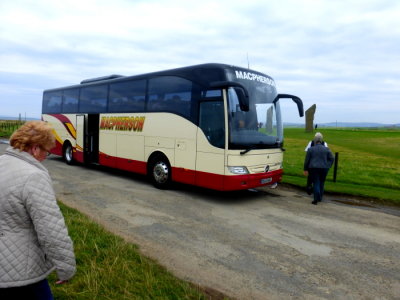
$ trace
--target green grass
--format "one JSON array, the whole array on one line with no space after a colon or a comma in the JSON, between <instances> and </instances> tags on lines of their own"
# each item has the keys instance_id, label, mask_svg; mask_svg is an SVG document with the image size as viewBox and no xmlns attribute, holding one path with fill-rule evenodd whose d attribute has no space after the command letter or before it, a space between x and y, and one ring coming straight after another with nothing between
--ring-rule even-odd
<instances>
[{"instance_id":1,"label":"green grass","mask_svg":"<svg viewBox=\"0 0 400 300\"><path fill-rule=\"evenodd\" d=\"M319 131L324 135L324 139L333 153L339 152L337 176L337 181L333 183L333 167L330 171L326 184L326 191L361 196L370 197L400 203L400 130L382 129L320 129ZM304 149L307 144L313 137L315 133L305 133L304 129L296 128L285 128L285 145L286 151L284 157L284 173L283 182L303 187L305 186L305 178L303 175L303 166L305 155Z\"/></svg>"},{"instance_id":2,"label":"green grass","mask_svg":"<svg viewBox=\"0 0 400 300\"><path fill-rule=\"evenodd\" d=\"M187 282L179 280L165 269L152 260L141 255L136 246L125 241L121 238L110 233L77 211L59 203L65 218L74 246L77 262L77 273L68 284L60 285L55 285L56 277L55 272L48 278L56 300L72 299L87 300L116 299L120 300L145 299L224 299L221 295L217 297L209 297L199 288Z\"/></svg>"},{"instance_id":3,"label":"green grass","mask_svg":"<svg viewBox=\"0 0 400 300\"><path fill-rule=\"evenodd\" d=\"M0 120L0 137L5 138L11 136L12 133L21 126L24 122L25 121L11 120Z\"/></svg>"}]
</instances>

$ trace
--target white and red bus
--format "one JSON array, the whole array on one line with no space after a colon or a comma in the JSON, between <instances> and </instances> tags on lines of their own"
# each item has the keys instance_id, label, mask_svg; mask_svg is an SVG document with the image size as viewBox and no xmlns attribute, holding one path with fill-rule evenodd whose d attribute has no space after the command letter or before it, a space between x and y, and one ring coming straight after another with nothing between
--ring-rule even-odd
<instances>
[{"instance_id":1,"label":"white and red bus","mask_svg":"<svg viewBox=\"0 0 400 300\"><path fill-rule=\"evenodd\" d=\"M304 116L302 100L295 96L277 93L274 80L267 75L251 70L223 64L204 64L134 76L123 76L115 75L85 80L77 85L45 90L43 95L42 118L53 126L57 141L52 153L63 157L68 164L75 162L96 164L148 175L157 188L167 188L174 181L222 191L248 189L277 183L282 179L283 145L283 128L280 106L280 98L291 98L297 105L300 116Z\"/></svg>"}]
</instances>

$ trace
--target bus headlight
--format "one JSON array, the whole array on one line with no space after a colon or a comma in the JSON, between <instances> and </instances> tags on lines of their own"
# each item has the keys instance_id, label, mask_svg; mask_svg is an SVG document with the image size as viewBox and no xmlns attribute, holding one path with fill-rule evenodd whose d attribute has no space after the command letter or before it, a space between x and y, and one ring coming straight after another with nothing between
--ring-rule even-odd
<instances>
[{"instance_id":1,"label":"bus headlight","mask_svg":"<svg viewBox=\"0 0 400 300\"><path fill-rule=\"evenodd\" d=\"M247 174L249 173L247 168L243 166L230 166L232 167L228 167L228 169L231 173L236 174Z\"/></svg>"}]
</instances>

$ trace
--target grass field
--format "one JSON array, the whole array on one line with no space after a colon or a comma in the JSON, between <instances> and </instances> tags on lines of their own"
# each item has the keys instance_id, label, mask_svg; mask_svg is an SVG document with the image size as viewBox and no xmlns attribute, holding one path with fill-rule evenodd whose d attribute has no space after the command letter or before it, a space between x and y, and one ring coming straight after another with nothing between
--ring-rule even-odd
<instances>
[{"instance_id":1,"label":"grass field","mask_svg":"<svg viewBox=\"0 0 400 300\"><path fill-rule=\"evenodd\" d=\"M20 126L24 123L24 121L12 120L0 120L0 137L8 137Z\"/></svg>"},{"instance_id":2,"label":"grass field","mask_svg":"<svg viewBox=\"0 0 400 300\"><path fill-rule=\"evenodd\" d=\"M74 243L74 248L77 261L77 273L69 283L62 285L55 285L56 277L55 273L51 274L49 281L56 300L89 300L116 299L120 300L147 299L225 299L222 295L214 291L211 295L192 285L175 277L165 269L153 261L141 255L136 246L106 231L102 227L91 221L81 213L60 203L61 208L71 237Z\"/></svg>"},{"instance_id":3,"label":"grass field","mask_svg":"<svg viewBox=\"0 0 400 300\"><path fill-rule=\"evenodd\" d=\"M324 139L333 153L339 153L337 176L337 181L333 183L333 168L330 170L326 184L326 191L377 198L400 203L400 130L380 129L320 129L319 131L324 135ZM313 137L315 133L305 133L304 129L296 128L285 128L285 135L284 174L283 182L299 186L304 187L306 181L303 175L303 166L305 155L304 149L307 144Z\"/></svg>"}]
</instances>

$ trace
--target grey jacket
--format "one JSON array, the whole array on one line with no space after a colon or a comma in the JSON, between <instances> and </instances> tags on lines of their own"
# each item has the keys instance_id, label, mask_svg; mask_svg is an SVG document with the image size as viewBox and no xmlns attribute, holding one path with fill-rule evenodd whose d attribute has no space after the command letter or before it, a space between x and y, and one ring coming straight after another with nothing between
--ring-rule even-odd
<instances>
[{"instance_id":1,"label":"grey jacket","mask_svg":"<svg viewBox=\"0 0 400 300\"><path fill-rule=\"evenodd\" d=\"M332 153L329 148L328 148L321 144L317 144L314 146L309 148L306 155L304 163L304 170L306 171L310 169L311 168L320 168L329 169L332 165L334 161L334 158Z\"/></svg>"},{"instance_id":2,"label":"grey jacket","mask_svg":"<svg viewBox=\"0 0 400 300\"><path fill-rule=\"evenodd\" d=\"M17 150L10 147L6 151L4 155L0 156L0 288L23 286L37 282L47 277L54 270L56 270L59 280L69 280L76 272L76 265L72 242L68 234L63 217L57 204L50 177L45 167L28 153Z\"/></svg>"}]
</instances>

